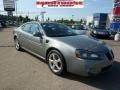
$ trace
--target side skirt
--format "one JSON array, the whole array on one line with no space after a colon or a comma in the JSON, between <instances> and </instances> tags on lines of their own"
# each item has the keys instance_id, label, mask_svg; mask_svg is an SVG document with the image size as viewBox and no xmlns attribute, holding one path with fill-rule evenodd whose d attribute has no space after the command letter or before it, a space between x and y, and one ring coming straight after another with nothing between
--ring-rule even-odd
<instances>
[{"instance_id":1,"label":"side skirt","mask_svg":"<svg viewBox=\"0 0 120 90\"><path fill-rule=\"evenodd\" d=\"M38 54L35 53L30 50L23 47L20 47L23 49L36 56L39 58L44 60L45 62L46 60L46 59Z\"/></svg>"}]
</instances>

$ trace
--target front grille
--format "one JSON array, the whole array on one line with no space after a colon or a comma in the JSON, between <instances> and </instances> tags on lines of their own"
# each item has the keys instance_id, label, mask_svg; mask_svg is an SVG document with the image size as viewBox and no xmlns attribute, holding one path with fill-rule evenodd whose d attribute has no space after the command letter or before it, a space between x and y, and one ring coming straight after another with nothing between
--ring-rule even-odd
<instances>
[{"instance_id":1,"label":"front grille","mask_svg":"<svg viewBox=\"0 0 120 90\"><path fill-rule=\"evenodd\" d=\"M108 52L105 54L109 60L113 60L113 57L111 53L109 52Z\"/></svg>"}]
</instances>

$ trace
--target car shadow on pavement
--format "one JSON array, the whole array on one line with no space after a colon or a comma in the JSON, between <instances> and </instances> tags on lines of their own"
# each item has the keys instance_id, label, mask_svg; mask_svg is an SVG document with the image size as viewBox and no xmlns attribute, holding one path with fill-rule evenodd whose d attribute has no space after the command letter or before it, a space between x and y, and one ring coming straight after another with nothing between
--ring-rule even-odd
<instances>
[{"instance_id":1,"label":"car shadow on pavement","mask_svg":"<svg viewBox=\"0 0 120 90\"><path fill-rule=\"evenodd\" d=\"M94 38L102 40L114 40L114 38L110 37L104 37L100 36L98 37L94 37Z\"/></svg>"},{"instance_id":2,"label":"car shadow on pavement","mask_svg":"<svg viewBox=\"0 0 120 90\"><path fill-rule=\"evenodd\" d=\"M0 31L1 33L4 29L0 27Z\"/></svg>"},{"instance_id":3,"label":"car shadow on pavement","mask_svg":"<svg viewBox=\"0 0 120 90\"><path fill-rule=\"evenodd\" d=\"M68 74L62 77L64 78L76 81L81 82L90 86L95 87L99 89L108 90L120 90L120 62L115 61L112 68L111 67L110 71L106 72L96 76L88 77L84 77L71 74Z\"/></svg>"},{"instance_id":4,"label":"car shadow on pavement","mask_svg":"<svg viewBox=\"0 0 120 90\"><path fill-rule=\"evenodd\" d=\"M14 47L14 45L0 45L0 47Z\"/></svg>"}]
</instances>

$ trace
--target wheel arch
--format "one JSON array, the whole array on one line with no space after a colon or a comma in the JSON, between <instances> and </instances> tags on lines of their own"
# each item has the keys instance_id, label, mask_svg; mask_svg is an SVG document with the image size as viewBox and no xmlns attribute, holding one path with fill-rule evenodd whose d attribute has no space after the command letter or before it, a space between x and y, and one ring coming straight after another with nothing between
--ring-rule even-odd
<instances>
[{"instance_id":1,"label":"wheel arch","mask_svg":"<svg viewBox=\"0 0 120 90\"><path fill-rule=\"evenodd\" d=\"M14 35L14 41L17 37L17 35Z\"/></svg>"},{"instance_id":2,"label":"wheel arch","mask_svg":"<svg viewBox=\"0 0 120 90\"><path fill-rule=\"evenodd\" d=\"M47 56L51 50L55 50L59 51L62 55L64 57L62 53L61 52L61 51L54 47L51 47L47 49L46 54L46 58L47 60ZM65 59L66 58L64 58L64 59Z\"/></svg>"}]
</instances>

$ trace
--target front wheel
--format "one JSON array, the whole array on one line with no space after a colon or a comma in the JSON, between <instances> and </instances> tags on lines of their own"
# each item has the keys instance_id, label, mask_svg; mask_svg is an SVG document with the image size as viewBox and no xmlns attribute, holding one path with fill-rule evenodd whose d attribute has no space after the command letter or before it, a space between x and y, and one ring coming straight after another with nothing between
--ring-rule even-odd
<instances>
[{"instance_id":1,"label":"front wheel","mask_svg":"<svg viewBox=\"0 0 120 90\"><path fill-rule=\"evenodd\" d=\"M51 50L53 51L50 51L47 57L48 63L48 65L50 69L53 73L57 75L61 75L65 73L66 69L66 66L65 61L61 53L56 50Z\"/></svg>"}]
</instances>

